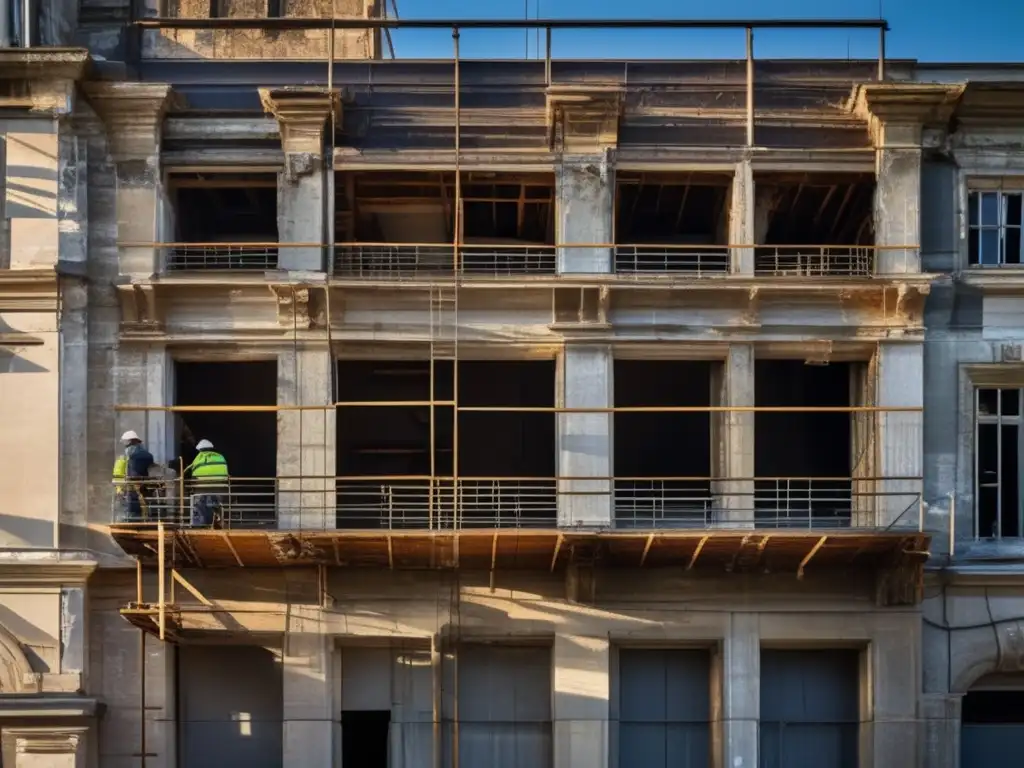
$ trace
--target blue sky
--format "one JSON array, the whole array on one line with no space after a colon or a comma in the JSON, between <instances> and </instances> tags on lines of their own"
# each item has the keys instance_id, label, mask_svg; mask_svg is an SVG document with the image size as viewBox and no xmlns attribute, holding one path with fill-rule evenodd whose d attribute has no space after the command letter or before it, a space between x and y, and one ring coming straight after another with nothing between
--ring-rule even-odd
<instances>
[{"instance_id":1,"label":"blue sky","mask_svg":"<svg viewBox=\"0 0 1024 768\"><path fill-rule=\"evenodd\" d=\"M631 0L401 0L396 0L401 18L520 18L537 16L537 3L541 18L862 18L879 16L879 0ZM1006 61L1024 62L1024 0L881 0L881 12L892 28L887 37L887 57L933 61L987 62ZM553 32L553 53L556 58L728 58L744 56L744 39L742 30L567 30ZM767 58L874 58L878 53L877 31L762 30L755 34L755 55ZM520 58L543 54L543 36L521 30L465 30L461 37L462 55L468 58ZM451 57L451 34L442 30L399 30L392 33L397 55L403 58Z\"/></svg>"}]
</instances>

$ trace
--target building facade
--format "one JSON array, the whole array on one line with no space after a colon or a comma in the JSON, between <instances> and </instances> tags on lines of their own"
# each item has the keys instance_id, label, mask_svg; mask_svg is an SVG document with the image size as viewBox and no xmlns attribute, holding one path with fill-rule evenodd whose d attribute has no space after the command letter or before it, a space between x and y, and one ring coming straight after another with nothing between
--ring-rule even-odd
<instances>
[{"instance_id":1,"label":"building facade","mask_svg":"<svg viewBox=\"0 0 1024 768\"><path fill-rule=\"evenodd\" d=\"M800 766L946 767L990 765L1024 738L1021 570L1021 300L1024 68L923 65L910 61L740 61L468 60L457 56L473 25L453 24L454 57L428 61L388 60L392 41L378 2L343 3L336 29L324 28L325 6L225 3L131 9L84 0L78 8L41 7L25 47L0 49L5 170L0 310L5 417L0 482L9 505L0 564L0 722L4 763L19 766L524 766ZM202 490L182 473L207 438L230 464L231 486L218 491L214 526L200 519ZM125 431L136 431L157 461L148 478L115 485L111 473Z\"/></svg>"}]
</instances>

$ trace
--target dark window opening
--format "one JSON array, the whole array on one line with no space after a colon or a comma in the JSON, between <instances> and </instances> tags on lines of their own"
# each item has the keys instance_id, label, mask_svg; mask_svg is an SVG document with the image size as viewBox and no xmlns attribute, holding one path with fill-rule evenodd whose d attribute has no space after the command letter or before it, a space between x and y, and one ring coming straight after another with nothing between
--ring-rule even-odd
<instances>
[{"instance_id":1,"label":"dark window opening","mask_svg":"<svg viewBox=\"0 0 1024 768\"><path fill-rule=\"evenodd\" d=\"M284 6L285 0L267 0L267 13L269 18L279 18L284 16Z\"/></svg>"},{"instance_id":2,"label":"dark window opening","mask_svg":"<svg viewBox=\"0 0 1024 768\"><path fill-rule=\"evenodd\" d=\"M810 526L849 525L852 518L852 482L851 478L852 456L852 414L848 412L756 412L755 417L755 485L754 516L757 523L766 526ZM799 360L758 360L755 364L755 405L759 407L849 407L851 403L851 364L841 362L824 365L812 365Z\"/></svg>"},{"instance_id":3,"label":"dark window opening","mask_svg":"<svg viewBox=\"0 0 1024 768\"><path fill-rule=\"evenodd\" d=\"M455 178L453 173L338 173L336 177L336 238L341 245L336 254L336 273L350 277L395 277L407 274L446 274L455 270ZM458 268L463 274L494 276L530 273L549 274L555 271L554 228L554 179L552 174L506 174L470 172L462 176L461 248L458 254Z\"/></svg>"},{"instance_id":4,"label":"dark window opening","mask_svg":"<svg viewBox=\"0 0 1024 768\"><path fill-rule=\"evenodd\" d=\"M275 174L172 174L168 185L171 202L176 245L168 249L166 256L167 269L179 270L275 269L278 257L277 182Z\"/></svg>"},{"instance_id":5,"label":"dark window opening","mask_svg":"<svg viewBox=\"0 0 1024 768\"><path fill-rule=\"evenodd\" d=\"M389 737L391 712L386 710L382 711L354 711L343 711L341 716L342 732L342 768L388 768Z\"/></svg>"},{"instance_id":6,"label":"dark window opening","mask_svg":"<svg viewBox=\"0 0 1024 768\"><path fill-rule=\"evenodd\" d=\"M454 389L452 361L434 361L433 426L430 405L340 407L337 419L338 528L453 526ZM550 412L460 412L458 436L459 520L460 526L549 526L556 520L555 485L555 415ZM463 407L554 407L554 361L459 361L459 404ZM431 400L429 361L367 361L345 360L338 363L339 401L344 402L424 402ZM433 501L429 493L431 473L435 478Z\"/></svg>"},{"instance_id":7,"label":"dark window opening","mask_svg":"<svg viewBox=\"0 0 1024 768\"><path fill-rule=\"evenodd\" d=\"M223 500L223 525L240 527L273 526L277 518L275 499L275 479L277 475L277 413L271 412L179 412L175 420L180 456L187 467L196 457L196 444L203 439L209 440L227 461L231 477L230 492ZM277 404L277 361L225 362L179 362L175 364L176 404L182 406L272 406ZM190 515L190 501L185 499L185 513Z\"/></svg>"},{"instance_id":8,"label":"dark window opening","mask_svg":"<svg viewBox=\"0 0 1024 768\"><path fill-rule=\"evenodd\" d=\"M617 194L615 216L616 272L726 272L729 266L728 239L731 176L709 174L681 177L669 174L619 174L616 185Z\"/></svg>"},{"instance_id":9,"label":"dark window opening","mask_svg":"<svg viewBox=\"0 0 1024 768\"><path fill-rule=\"evenodd\" d=\"M755 225L755 271L760 274L783 276L869 276L874 273L874 210L875 178L869 174L802 174L795 177L777 174L755 175L756 196Z\"/></svg>"},{"instance_id":10,"label":"dark window opening","mask_svg":"<svg viewBox=\"0 0 1024 768\"><path fill-rule=\"evenodd\" d=\"M1022 389L978 389L977 393L976 418L977 422L975 475L977 508L977 535L982 538L1021 537L1022 516L1020 490L1020 419Z\"/></svg>"},{"instance_id":11,"label":"dark window opening","mask_svg":"<svg viewBox=\"0 0 1024 768\"><path fill-rule=\"evenodd\" d=\"M759 767L765 768L855 768L859 763L858 747L860 726L859 698L860 684L860 652L853 650L796 649L792 650L762 649L761 656Z\"/></svg>"},{"instance_id":12,"label":"dark window opening","mask_svg":"<svg viewBox=\"0 0 1024 768\"><path fill-rule=\"evenodd\" d=\"M712 507L711 470L711 416L709 412L682 412L616 413L614 418L615 515L619 527L703 527L707 522ZM616 360L614 364L615 407L706 407L711 405L711 370L714 363L703 361L682 361Z\"/></svg>"}]
</instances>

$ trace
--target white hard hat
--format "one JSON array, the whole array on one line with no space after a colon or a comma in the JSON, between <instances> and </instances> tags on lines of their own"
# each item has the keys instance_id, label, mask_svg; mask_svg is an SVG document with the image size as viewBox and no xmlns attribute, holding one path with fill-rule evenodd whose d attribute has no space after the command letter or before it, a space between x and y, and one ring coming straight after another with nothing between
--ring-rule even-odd
<instances>
[{"instance_id":1,"label":"white hard hat","mask_svg":"<svg viewBox=\"0 0 1024 768\"><path fill-rule=\"evenodd\" d=\"M205 450L213 449L213 444L209 440L205 439L201 439L196 445L196 449L200 451Z\"/></svg>"},{"instance_id":2,"label":"white hard hat","mask_svg":"<svg viewBox=\"0 0 1024 768\"><path fill-rule=\"evenodd\" d=\"M130 430L125 432L121 437L122 442L127 442L135 440L141 440L135 431Z\"/></svg>"}]
</instances>

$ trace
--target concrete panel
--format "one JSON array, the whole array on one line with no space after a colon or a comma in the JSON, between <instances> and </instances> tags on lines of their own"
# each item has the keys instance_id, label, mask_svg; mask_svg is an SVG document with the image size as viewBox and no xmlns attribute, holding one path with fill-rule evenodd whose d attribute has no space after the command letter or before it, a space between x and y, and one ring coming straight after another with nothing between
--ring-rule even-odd
<instances>
[{"instance_id":1,"label":"concrete panel","mask_svg":"<svg viewBox=\"0 0 1024 768\"><path fill-rule=\"evenodd\" d=\"M181 763L192 768L215 767L242 764L270 768L284 765L282 753L282 679L280 662L270 650L258 647L232 646L180 646L179 651L179 674L181 717Z\"/></svg>"},{"instance_id":2,"label":"concrete panel","mask_svg":"<svg viewBox=\"0 0 1024 768\"><path fill-rule=\"evenodd\" d=\"M608 764L609 752L610 644L607 637L572 636L559 634L555 638L553 653L554 709L554 768L584 768L588 766L604 767Z\"/></svg>"},{"instance_id":3,"label":"concrete panel","mask_svg":"<svg viewBox=\"0 0 1024 768\"><path fill-rule=\"evenodd\" d=\"M959 252L959 234L958 217L954 214L957 210L959 173L955 163L929 159L922 164L921 199L921 246L922 270L926 272L943 272L956 270Z\"/></svg>"},{"instance_id":4,"label":"concrete panel","mask_svg":"<svg viewBox=\"0 0 1024 768\"><path fill-rule=\"evenodd\" d=\"M11 547L52 547L55 542L59 497L59 417L60 413L58 336L53 331L53 315L1 314L0 327L29 334L35 343L23 346L8 346L0 351L0 400L4 405L4 428L0 432L0 484L4 488L5 508L0 516L0 527L5 545Z\"/></svg>"},{"instance_id":5,"label":"concrete panel","mask_svg":"<svg viewBox=\"0 0 1024 768\"><path fill-rule=\"evenodd\" d=\"M56 134L33 133L8 133L6 137L5 202L6 215L12 219L56 219L58 191L57 177L58 159L58 138Z\"/></svg>"},{"instance_id":6,"label":"concrete panel","mask_svg":"<svg viewBox=\"0 0 1024 768\"><path fill-rule=\"evenodd\" d=\"M558 274L606 274L612 271L611 247L585 247L612 243L615 193L614 169L607 154L597 156L566 159L555 169L557 210L556 242L571 245L558 248Z\"/></svg>"}]
</instances>

